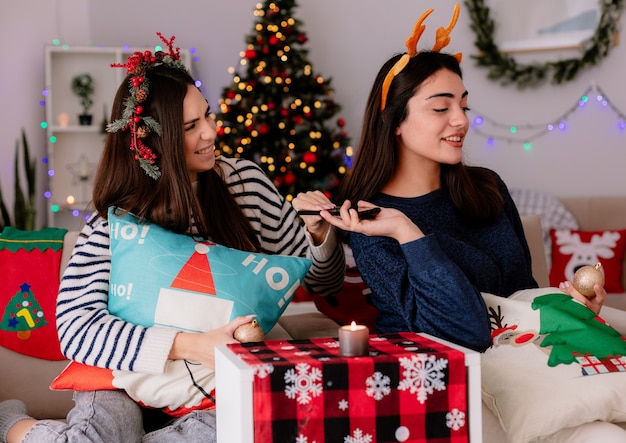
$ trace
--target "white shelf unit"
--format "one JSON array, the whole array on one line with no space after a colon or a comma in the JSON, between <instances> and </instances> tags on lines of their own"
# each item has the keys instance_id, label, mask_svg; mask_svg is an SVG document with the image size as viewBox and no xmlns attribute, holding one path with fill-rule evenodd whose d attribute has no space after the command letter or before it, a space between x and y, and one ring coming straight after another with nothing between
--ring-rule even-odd
<instances>
[{"instance_id":1,"label":"white shelf unit","mask_svg":"<svg viewBox=\"0 0 626 443\"><path fill-rule=\"evenodd\" d=\"M46 46L45 51L45 89L47 93L45 112L47 144L48 176L47 225L75 230L80 229L83 223L83 217L91 199L93 180L98 162L104 145L105 135L102 130L102 123L109 119L114 96L120 84L126 76L126 68L111 68L111 63L126 63L128 56L137 51L154 51L154 47L72 47ZM89 112L94 115L90 126L79 126L78 117L82 110L78 97L72 92L71 83L74 76L89 72L94 81L93 105ZM181 60L191 72L192 58L189 49L180 49ZM73 196L75 200L73 204L68 203L68 196ZM62 123L63 115L68 122ZM80 178L87 175L86 179Z\"/></svg>"}]
</instances>

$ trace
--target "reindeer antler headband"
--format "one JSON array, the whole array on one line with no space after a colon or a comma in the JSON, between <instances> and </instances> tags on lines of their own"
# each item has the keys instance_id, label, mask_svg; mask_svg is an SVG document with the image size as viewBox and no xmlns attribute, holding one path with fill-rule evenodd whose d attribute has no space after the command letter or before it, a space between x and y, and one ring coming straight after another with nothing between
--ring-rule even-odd
<instances>
[{"instance_id":1,"label":"reindeer antler headband","mask_svg":"<svg viewBox=\"0 0 626 443\"><path fill-rule=\"evenodd\" d=\"M422 14L415 24L413 30L412 35L404 42L408 52L402 55L402 56L389 71L382 85L381 102L380 108L381 112L385 109L388 91L393 80L406 66L411 58L418 54L417 45L420 38L426 27L422 22L435 10L432 8ZM454 8L453 15L449 24L447 27L439 27L436 31L436 40L432 50L438 52L449 44L450 40L450 34L458 19L460 8L458 2ZM458 53L453 55L460 63L462 58L462 54Z\"/></svg>"},{"instance_id":2,"label":"reindeer antler headband","mask_svg":"<svg viewBox=\"0 0 626 443\"><path fill-rule=\"evenodd\" d=\"M130 94L126 101L122 117L107 125L106 130L111 133L121 130L130 130L131 138L130 148L134 153L134 157L146 174L155 180L159 178L161 173L157 165L155 165L156 155L142 140L152 131L161 136L161 127L158 121L153 117L142 115L143 111L142 103L147 99L149 91L149 83L146 74L148 70L160 65L167 65L187 72L186 66L180 61L180 49L173 47L174 35L168 40L158 31L157 34L168 47L168 52L157 51L153 54L148 49L142 53L138 51L129 56L125 64L117 63L111 64L111 67L127 67L127 74L133 74L128 83Z\"/></svg>"}]
</instances>

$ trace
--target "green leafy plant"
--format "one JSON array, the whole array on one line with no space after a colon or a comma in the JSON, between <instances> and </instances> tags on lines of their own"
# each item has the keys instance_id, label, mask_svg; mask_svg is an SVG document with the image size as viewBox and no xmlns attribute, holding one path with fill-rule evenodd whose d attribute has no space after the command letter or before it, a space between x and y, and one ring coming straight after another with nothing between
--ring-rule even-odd
<instances>
[{"instance_id":1,"label":"green leafy plant","mask_svg":"<svg viewBox=\"0 0 626 443\"><path fill-rule=\"evenodd\" d=\"M74 94L79 97L81 105L83 109L82 115L87 115L93 104L93 100L92 97L94 93L94 82L92 77L89 73L85 73L75 76L72 80L71 87Z\"/></svg>"},{"instance_id":2,"label":"green leafy plant","mask_svg":"<svg viewBox=\"0 0 626 443\"><path fill-rule=\"evenodd\" d=\"M21 134L22 158L23 170L27 185L25 194L22 188L19 171L20 159L20 140L16 140L16 145L14 165L14 191L15 193L13 211L13 221L3 199L1 188L0 191L0 230L7 226L13 226L19 229L26 230L35 230L36 203L35 199L36 193L35 187L36 181L36 161L31 159L26 134L23 128Z\"/></svg>"}]
</instances>

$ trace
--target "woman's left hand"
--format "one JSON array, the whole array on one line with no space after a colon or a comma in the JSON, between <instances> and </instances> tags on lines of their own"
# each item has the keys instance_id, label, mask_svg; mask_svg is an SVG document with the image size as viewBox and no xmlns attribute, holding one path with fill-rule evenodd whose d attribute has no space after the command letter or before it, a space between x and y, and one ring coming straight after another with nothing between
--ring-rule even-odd
<instances>
[{"instance_id":1,"label":"woman's left hand","mask_svg":"<svg viewBox=\"0 0 626 443\"><path fill-rule=\"evenodd\" d=\"M572 283L568 281L565 281L559 284L559 288L565 293L569 295L584 305L598 315L606 299L607 295L606 291L600 284L595 284L593 288L595 293L596 294L590 297L586 297L576 290Z\"/></svg>"},{"instance_id":2,"label":"woman's left hand","mask_svg":"<svg viewBox=\"0 0 626 443\"><path fill-rule=\"evenodd\" d=\"M350 201L346 201L341 209L339 217L334 217L329 214L323 214L323 217L331 224L340 229L347 231L361 233L370 236L383 236L392 238L396 240L401 244L416 240L425 236L420 228L416 225L403 213L397 209L380 207L365 201L358 201L358 210L361 211L379 207L380 211L373 219L360 219L357 210L351 207Z\"/></svg>"}]
</instances>

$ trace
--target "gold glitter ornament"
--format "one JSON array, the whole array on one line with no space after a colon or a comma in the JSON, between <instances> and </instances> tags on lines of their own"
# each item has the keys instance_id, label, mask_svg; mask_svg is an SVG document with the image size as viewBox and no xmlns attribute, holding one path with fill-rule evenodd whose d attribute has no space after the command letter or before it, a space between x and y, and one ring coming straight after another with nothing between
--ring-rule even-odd
<instances>
[{"instance_id":1,"label":"gold glitter ornament","mask_svg":"<svg viewBox=\"0 0 626 443\"><path fill-rule=\"evenodd\" d=\"M254 342L258 342L263 341L265 337L264 332L260 325L258 324L257 320L253 319L250 323L247 323L240 326L235 330L233 335L235 339L242 343Z\"/></svg>"},{"instance_id":2,"label":"gold glitter ornament","mask_svg":"<svg viewBox=\"0 0 626 443\"><path fill-rule=\"evenodd\" d=\"M597 263L595 266L587 265L582 267L575 272L573 279L573 285L581 294L587 297L591 297L595 296L595 292L593 288L595 284L599 284L600 286L604 286L605 279L601 264Z\"/></svg>"}]
</instances>

